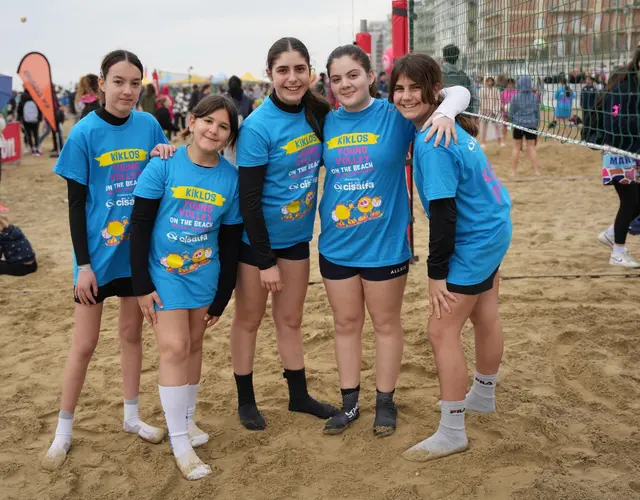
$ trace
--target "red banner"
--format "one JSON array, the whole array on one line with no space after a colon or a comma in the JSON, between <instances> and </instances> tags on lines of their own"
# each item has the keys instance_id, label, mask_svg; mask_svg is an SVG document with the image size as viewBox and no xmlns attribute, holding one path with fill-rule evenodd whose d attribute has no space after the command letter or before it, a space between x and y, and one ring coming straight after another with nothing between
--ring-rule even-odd
<instances>
[{"instance_id":1,"label":"red banner","mask_svg":"<svg viewBox=\"0 0 640 500\"><path fill-rule=\"evenodd\" d=\"M21 130L20 123L16 122L12 122L7 124L5 129L0 135L2 163L19 161L21 157Z\"/></svg>"},{"instance_id":2,"label":"red banner","mask_svg":"<svg viewBox=\"0 0 640 500\"><path fill-rule=\"evenodd\" d=\"M356 43L370 58L372 51L372 41L370 33L356 33Z\"/></svg>"},{"instance_id":3,"label":"red banner","mask_svg":"<svg viewBox=\"0 0 640 500\"><path fill-rule=\"evenodd\" d=\"M38 52L31 52L24 56L18 67L17 73L21 77L25 91L28 91L46 121L54 132L57 130L57 123L55 116L53 86L51 78L51 71L49 63L46 57L42 54Z\"/></svg>"},{"instance_id":4,"label":"red banner","mask_svg":"<svg viewBox=\"0 0 640 500\"><path fill-rule=\"evenodd\" d=\"M394 61L399 58L407 54L409 50L408 41L408 9L407 0L392 0L392 30L393 52L393 57Z\"/></svg>"}]
</instances>

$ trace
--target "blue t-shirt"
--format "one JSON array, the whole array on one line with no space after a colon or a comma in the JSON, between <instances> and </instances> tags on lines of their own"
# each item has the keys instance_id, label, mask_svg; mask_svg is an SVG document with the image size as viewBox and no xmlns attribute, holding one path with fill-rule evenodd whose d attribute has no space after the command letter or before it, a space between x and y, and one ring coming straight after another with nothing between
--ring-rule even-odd
<instances>
[{"instance_id":1,"label":"blue t-shirt","mask_svg":"<svg viewBox=\"0 0 640 500\"><path fill-rule=\"evenodd\" d=\"M158 144L167 142L166 137L155 118L147 113L132 111L126 123L120 126L111 125L92 112L72 128L53 171L63 177L87 186L86 211L88 247L91 264L99 287L115 279L131 277L129 250L129 223L133 205L133 191L140 174L148 163L150 151ZM74 253L74 284L76 283L78 270Z\"/></svg>"},{"instance_id":2,"label":"blue t-shirt","mask_svg":"<svg viewBox=\"0 0 640 500\"><path fill-rule=\"evenodd\" d=\"M499 180L487 158L475 139L456 123L458 144L451 144L449 148L433 146L435 137L425 144L424 139L427 132L418 134L414 144L414 160L415 184L427 215L429 216L429 201L455 197L457 212L455 251L449 263L448 282L460 286L474 285L485 281L500 265L510 245L512 230L510 213L511 201L508 192Z\"/></svg>"},{"instance_id":3,"label":"blue t-shirt","mask_svg":"<svg viewBox=\"0 0 640 500\"><path fill-rule=\"evenodd\" d=\"M182 146L167 160L153 158L141 176L134 192L135 196L150 199L161 199L160 205L152 234L149 261L149 269L151 277L165 310L180 309L193 309L210 305L215 297L220 272L218 235L221 224L230 225L242 223L239 208L238 179L237 169L221 155L219 165L212 167L204 167L194 164L187 155L187 146Z\"/></svg>"},{"instance_id":4,"label":"blue t-shirt","mask_svg":"<svg viewBox=\"0 0 640 500\"><path fill-rule=\"evenodd\" d=\"M409 146L415 135L415 127L399 113L388 100L375 99L370 106L360 112L349 112L342 108L328 114L324 128L325 142L323 156L326 173L322 198L320 203L321 231L319 239L319 251L326 259L339 265L355 267L382 267L398 264L409 259L411 255L407 235L410 214L406 181L405 162Z\"/></svg>"},{"instance_id":5,"label":"blue t-shirt","mask_svg":"<svg viewBox=\"0 0 640 500\"><path fill-rule=\"evenodd\" d=\"M316 208L318 175L322 150L322 145L306 120L304 111L297 113L289 113L279 109L273 102L271 98L267 98L262 105L244 120L240 129L236 157L237 165L242 168L266 165L266 172L262 196L262 209L272 248L276 249L289 247L299 243L312 241ZM246 231L243 236L243 242L249 243Z\"/></svg>"}]
</instances>

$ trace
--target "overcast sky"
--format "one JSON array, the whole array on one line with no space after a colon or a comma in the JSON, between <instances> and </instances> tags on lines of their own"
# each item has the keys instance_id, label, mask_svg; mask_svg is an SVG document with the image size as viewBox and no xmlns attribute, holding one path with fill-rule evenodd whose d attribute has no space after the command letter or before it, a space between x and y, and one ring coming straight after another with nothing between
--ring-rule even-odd
<instances>
[{"instance_id":1,"label":"overcast sky","mask_svg":"<svg viewBox=\"0 0 640 500\"><path fill-rule=\"evenodd\" d=\"M193 73L207 76L221 71L229 75L250 72L263 77L267 50L273 42L282 36L293 36L301 39L310 50L313 65L323 72L328 54L339 45L353 42L352 33L358 31L360 19L384 20L391 10L391 0L228 0L109 0L103 1L81 0L2 1L0 32L0 72L14 77L14 88L21 88L21 82L15 73L22 56L31 51L40 51L49 58L54 82L67 87L88 72L98 73L101 58L112 49L121 48L135 52L150 72L155 69L184 73L193 65ZM27 17L27 23L21 23L20 17Z\"/></svg>"}]
</instances>

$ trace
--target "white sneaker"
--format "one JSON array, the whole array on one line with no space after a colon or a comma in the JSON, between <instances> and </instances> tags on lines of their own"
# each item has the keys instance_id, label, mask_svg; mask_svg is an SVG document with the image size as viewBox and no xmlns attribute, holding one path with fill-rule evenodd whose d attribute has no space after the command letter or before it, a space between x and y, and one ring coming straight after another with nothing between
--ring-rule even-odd
<instances>
[{"instance_id":1,"label":"white sneaker","mask_svg":"<svg viewBox=\"0 0 640 500\"><path fill-rule=\"evenodd\" d=\"M597 238L599 242L600 242L604 245L607 246L612 249L614 245L614 240L609 237L606 230L599 233Z\"/></svg>"},{"instance_id":2,"label":"white sneaker","mask_svg":"<svg viewBox=\"0 0 640 500\"><path fill-rule=\"evenodd\" d=\"M612 253L610 257L609 264L611 265L623 267L628 268L640 268L640 263L634 257L630 255L627 249L625 249L624 253Z\"/></svg>"}]
</instances>

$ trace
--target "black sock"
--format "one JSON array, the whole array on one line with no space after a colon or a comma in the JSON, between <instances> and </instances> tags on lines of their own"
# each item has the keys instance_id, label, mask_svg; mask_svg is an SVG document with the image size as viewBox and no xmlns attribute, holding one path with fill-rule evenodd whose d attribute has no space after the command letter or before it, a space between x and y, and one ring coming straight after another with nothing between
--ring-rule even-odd
<instances>
[{"instance_id":1,"label":"black sock","mask_svg":"<svg viewBox=\"0 0 640 500\"><path fill-rule=\"evenodd\" d=\"M252 378L253 373L246 375L238 375L234 373L238 395L238 412L242 425L249 430L263 430L266 426L266 422L258 409L256 404Z\"/></svg>"},{"instance_id":2,"label":"black sock","mask_svg":"<svg viewBox=\"0 0 640 500\"><path fill-rule=\"evenodd\" d=\"M358 403L360 388L360 384L356 388L348 389L341 389L342 399L342 408L338 413L330 418L325 425L324 432L328 434L338 434L344 431L348 426L352 422L359 418L359 412Z\"/></svg>"},{"instance_id":3,"label":"black sock","mask_svg":"<svg viewBox=\"0 0 640 500\"><path fill-rule=\"evenodd\" d=\"M255 397L252 378L253 376L253 372L246 375L238 375L234 373L237 388L238 398L238 407L251 403L255 404Z\"/></svg>"},{"instance_id":4,"label":"black sock","mask_svg":"<svg viewBox=\"0 0 640 500\"><path fill-rule=\"evenodd\" d=\"M327 419L336 414L339 410L330 404L320 402L311 397L308 393L306 381L305 368L298 370L291 370L285 369L283 376L287 379L289 390L289 410L292 411L310 414L322 419Z\"/></svg>"},{"instance_id":5,"label":"black sock","mask_svg":"<svg viewBox=\"0 0 640 500\"><path fill-rule=\"evenodd\" d=\"M395 390L390 392L381 392L376 389L376 414L374 424L374 432L377 436L382 437L388 436L394 432L396 427L397 409L393 401L393 397Z\"/></svg>"},{"instance_id":6,"label":"black sock","mask_svg":"<svg viewBox=\"0 0 640 500\"><path fill-rule=\"evenodd\" d=\"M342 406L341 411L349 411L356 407L358 403L360 388L360 384L356 388L350 389L341 389L342 401Z\"/></svg>"}]
</instances>

